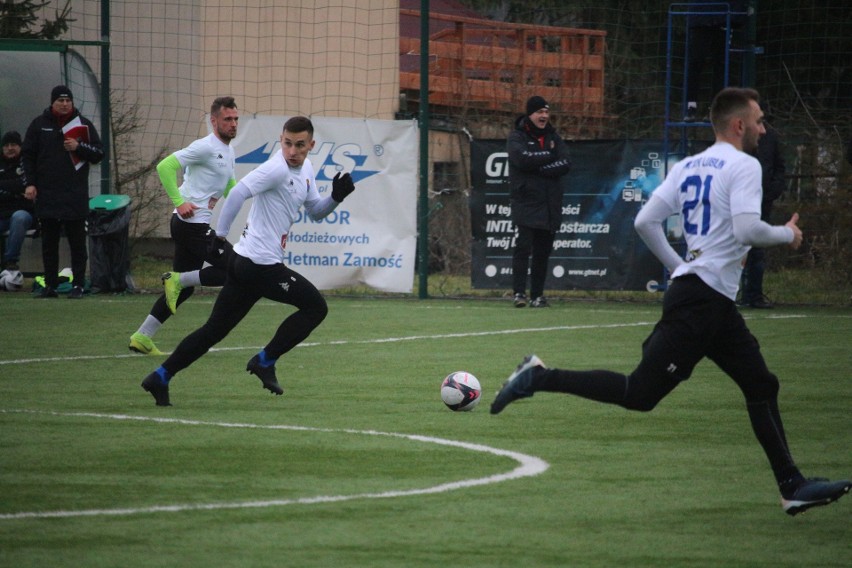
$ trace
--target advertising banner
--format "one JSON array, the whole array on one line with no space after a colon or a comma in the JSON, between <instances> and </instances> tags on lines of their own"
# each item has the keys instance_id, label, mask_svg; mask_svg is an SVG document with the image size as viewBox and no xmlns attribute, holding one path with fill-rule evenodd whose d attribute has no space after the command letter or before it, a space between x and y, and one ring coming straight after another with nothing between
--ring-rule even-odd
<instances>
[{"instance_id":1,"label":"advertising banner","mask_svg":"<svg viewBox=\"0 0 852 568\"><path fill-rule=\"evenodd\" d=\"M418 129L415 121L392 121L312 117L316 145L309 156L316 172L317 185L321 195L329 195L334 174L350 171L357 190L322 221L313 221L303 213L293 226L287 241L285 264L311 280L320 290L363 284L380 291L411 292L413 288L417 230L416 219L418 172ZM236 176L238 181L249 172L268 159L272 152L281 152L280 138L287 116L241 116L237 139L232 142L236 155ZM236 243L253 200L248 200L233 225L228 239ZM219 206L213 216L218 216Z\"/></svg>"},{"instance_id":2,"label":"advertising banner","mask_svg":"<svg viewBox=\"0 0 852 568\"><path fill-rule=\"evenodd\" d=\"M562 178L564 189L561 227L555 238L545 288L549 290L655 290L664 278L664 269L643 243L632 226L636 214L664 177L664 162L660 141L569 141L572 171ZM472 284L475 289L512 288L511 256L514 248L515 228L511 219L506 140L476 140L471 143L472 195L470 200L472 228Z\"/></svg>"}]
</instances>

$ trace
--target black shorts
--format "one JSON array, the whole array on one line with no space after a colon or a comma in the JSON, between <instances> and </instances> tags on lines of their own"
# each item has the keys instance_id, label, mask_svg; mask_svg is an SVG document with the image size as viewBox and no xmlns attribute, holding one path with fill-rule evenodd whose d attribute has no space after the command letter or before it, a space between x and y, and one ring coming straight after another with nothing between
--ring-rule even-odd
<instances>
[{"instance_id":1,"label":"black shorts","mask_svg":"<svg viewBox=\"0 0 852 568\"><path fill-rule=\"evenodd\" d=\"M664 296L662 317L643 344L643 358L633 374L651 382L683 381L689 378L698 362L706 356L734 379L747 396L765 392L767 384L777 384L777 380L768 370L756 339L748 329L734 302L705 284L697 275L687 275L674 279Z\"/></svg>"},{"instance_id":2,"label":"black shorts","mask_svg":"<svg viewBox=\"0 0 852 568\"><path fill-rule=\"evenodd\" d=\"M176 272L187 272L201 269L205 261L214 266L226 271L226 263L223 257L212 261L207 258L208 233L210 226L206 223L192 223L181 220L177 214L173 214L170 223L170 230L174 245L174 256L172 269Z\"/></svg>"}]
</instances>

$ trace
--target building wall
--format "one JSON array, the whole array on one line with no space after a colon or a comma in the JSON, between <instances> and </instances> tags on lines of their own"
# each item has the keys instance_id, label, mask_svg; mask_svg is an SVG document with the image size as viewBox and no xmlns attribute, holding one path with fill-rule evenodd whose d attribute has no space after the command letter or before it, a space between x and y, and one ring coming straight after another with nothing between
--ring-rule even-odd
<instances>
[{"instance_id":1,"label":"building wall","mask_svg":"<svg viewBox=\"0 0 852 568\"><path fill-rule=\"evenodd\" d=\"M110 68L114 122L136 109L139 126L124 142L130 146L112 156L125 173L185 146L206 133L205 114L214 98L224 95L234 96L243 115L293 115L393 119L399 107L399 0L155 0L143 2L110 0ZM155 173L122 192L132 195L137 210L144 204L143 220L131 229L135 236L168 237L169 201L163 198ZM92 41L101 40L101 0L74 0L71 16L74 20L64 39ZM100 79L101 50L96 46L76 46Z\"/></svg>"},{"instance_id":2,"label":"building wall","mask_svg":"<svg viewBox=\"0 0 852 568\"><path fill-rule=\"evenodd\" d=\"M111 87L129 105L139 103L145 126L139 142L140 152L153 154L163 145L176 150L206 131L203 118L215 96L233 95L244 113L291 115L295 114L392 119L398 107L399 87L399 0L279 0L273 3L263 0L196 0L136 2L111 2ZM71 31L66 36L74 40L100 40L100 0L78 0L73 3ZM100 49L90 46L79 48L99 76Z\"/></svg>"}]
</instances>

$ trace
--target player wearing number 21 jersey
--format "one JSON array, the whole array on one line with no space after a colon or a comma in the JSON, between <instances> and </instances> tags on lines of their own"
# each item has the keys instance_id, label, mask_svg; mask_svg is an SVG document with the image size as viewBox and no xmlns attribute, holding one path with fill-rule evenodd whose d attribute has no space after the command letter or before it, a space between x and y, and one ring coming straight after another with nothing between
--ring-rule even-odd
<instances>
[{"instance_id":1,"label":"player wearing number 21 jersey","mask_svg":"<svg viewBox=\"0 0 852 568\"><path fill-rule=\"evenodd\" d=\"M716 96L711 107L711 120L716 137L715 144L703 152L677 163L637 216L634 227L651 250L671 273L672 281L664 295L662 316L642 345L642 358L630 375L608 370L572 370L546 367L536 355L527 356L500 389L490 409L496 415L516 399L529 397L538 391L565 393L638 411L650 411L673 390L689 378L697 364L706 356L735 381L744 396L753 432L764 451L777 482L784 511L791 515L837 500L852 488L852 482L805 478L794 461L788 445L778 405L779 381L766 365L758 343L734 304L745 257L750 247L786 244L797 249L803 240L796 213L784 226L773 226L761 221L761 165L751 154L765 129L756 90L727 87ZM680 214L687 247L686 257L682 259L668 242L661 223L674 214Z\"/></svg>"},{"instance_id":2,"label":"player wearing number 21 jersey","mask_svg":"<svg viewBox=\"0 0 852 568\"><path fill-rule=\"evenodd\" d=\"M672 279L687 274L695 274L710 287L733 300L736 296L743 263L751 244L766 246L793 243L793 230L785 226L772 227L760 221L761 205L761 167L757 159L734 147L730 142L720 141L698 155L686 158L675 165L665 180L652 194L651 201L637 220L637 228L656 245L651 247L671 272ZM665 217L677 213L681 214L682 227L687 246L686 258L681 260L673 250L668 251L661 241L654 225L661 215ZM647 217L654 217L646 230L644 223Z\"/></svg>"}]
</instances>

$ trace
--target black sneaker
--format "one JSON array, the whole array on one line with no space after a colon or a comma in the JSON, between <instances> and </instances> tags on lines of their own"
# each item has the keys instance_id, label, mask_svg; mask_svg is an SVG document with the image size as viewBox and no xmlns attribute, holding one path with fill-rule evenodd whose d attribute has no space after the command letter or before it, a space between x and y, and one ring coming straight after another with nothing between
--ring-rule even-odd
<instances>
[{"instance_id":1,"label":"black sneaker","mask_svg":"<svg viewBox=\"0 0 852 568\"><path fill-rule=\"evenodd\" d=\"M773 309L774 306L766 297L761 295L755 299L751 300L742 299L736 304L742 308L767 309Z\"/></svg>"},{"instance_id":2,"label":"black sneaker","mask_svg":"<svg viewBox=\"0 0 852 568\"><path fill-rule=\"evenodd\" d=\"M57 298L58 294L54 288L50 287L44 287L35 297L36 299Z\"/></svg>"},{"instance_id":3,"label":"black sneaker","mask_svg":"<svg viewBox=\"0 0 852 568\"><path fill-rule=\"evenodd\" d=\"M519 308L524 308L527 304L527 298L524 294L520 293L516 293L513 297L513 303L514 307Z\"/></svg>"},{"instance_id":4,"label":"black sneaker","mask_svg":"<svg viewBox=\"0 0 852 568\"><path fill-rule=\"evenodd\" d=\"M169 388L168 383L164 383L162 379L158 373L152 372L142 381L141 385L143 389L151 394L154 398L157 406L171 406L169 399Z\"/></svg>"},{"instance_id":5,"label":"black sneaker","mask_svg":"<svg viewBox=\"0 0 852 568\"><path fill-rule=\"evenodd\" d=\"M788 495L782 495L782 507L787 514L794 516L805 511L810 508L829 504L837 500L852 489L852 481L846 480L832 482L825 479L812 479L807 479Z\"/></svg>"},{"instance_id":6,"label":"black sneaker","mask_svg":"<svg viewBox=\"0 0 852 568\"><path fill-rule=\"evenodd\" d=\"M698 121L697 111L697 107L693 106L689 106L686 110L683 118L683 122L690 123Z\"/></svg>"},{"instance_id":7,"label":"black sneaker","mask_svg":"<svg viewBox=\"0 0 852 568\"><path fill-rule=\"evenodd\" d=\"M69 293L68 298L71 299L82 299L84 294L84 289L80 286L74 286Z\"/></svg>"},{"instance_id":8,"label":"black sneaker","mask_svg":"<svg viewBox=\"0 0 852 568\"><path fill-rule=\"evenodd\" d=\"M259 355L254 355L247 364L246 370L250 373L256 375L262 382L264 388L277 395L283 394L283 390L277 380L274 365L266 367L261 366Z\"/></svg>"},{"instance_id":9,"label":"black sneaker","mask_svg":"<svg viewBox=\"0 0 852 568\"><path fill-rule=\"evenodd\" d=\"M531 308L542 308L551 307L547 300L544 296L539 296L529 304Z\"/></svg>"},{"instance_id":10,"label":"black sneaker","mask_svg":"<svg viewBox=\"0 0 852 568\"><path fill-rule=\"evenodd\" d=\"M544 362L534 354L526 357L517 368L504 383L491 405L490 414L498 414L510 403L517 399L531 397L534 392L534 388L533 381L535 373L545 369Z\"/></svg>"}]
</instances>

